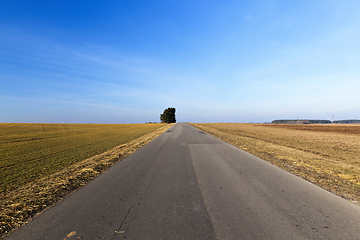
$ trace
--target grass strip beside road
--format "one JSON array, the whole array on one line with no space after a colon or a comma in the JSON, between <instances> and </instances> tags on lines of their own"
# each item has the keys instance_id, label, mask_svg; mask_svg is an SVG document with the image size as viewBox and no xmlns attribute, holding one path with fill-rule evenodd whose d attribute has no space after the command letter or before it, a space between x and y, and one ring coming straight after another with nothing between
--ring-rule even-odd
<instances>
[{"instance_id":1,"label":"grass strip beside road","mask_svg":"<svg viewBox=\"0 0 360 240\"><path fill-rule=\"evenodd\" d=\"M133 131L129 131L133 136L125 139L124 143L102 153L74 163L54 172L48 174L44 174L33 181L28 182L10 190L2 192L0 196L1 201L0 208L0 234L2 238L13 229L24 224L41 211L53 205L66 197L80 187L85 185L97 176L104 172L110 167L122 159L128 156L135 151L151 141L172 126L174 124L137 124L143 131L135 135ZM131 128L137 128L133 125L127 125ZM142 127L147 127L146 132ZM110 139L114 140L111 134ZM105 132L110 133L109 129Z\"/></svg>"},{"instance_id":2,"label":"grass strip beside road","mask_svg":"<svg viewBox=\"0 0 360 240\"><path fill-rule=\"evenodd\" d=\"M284 125L262 124L220 123L204 123L199 124L191 124L199 129L225 141L231 144L309 181L335 194L353 202L359 205L360 199L360 125Z\"/></svg>"}]
</instances>

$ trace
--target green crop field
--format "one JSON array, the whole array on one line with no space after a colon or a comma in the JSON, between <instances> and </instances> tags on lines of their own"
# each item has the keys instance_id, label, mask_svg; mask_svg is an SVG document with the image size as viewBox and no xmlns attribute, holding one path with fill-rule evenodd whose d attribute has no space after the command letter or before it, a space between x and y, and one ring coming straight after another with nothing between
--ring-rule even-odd
<instances>
[{"instance_id":1,"label":"green crop field","mask_svg":"<svg viewBox=\"0 0 360 240\"><path fill-rule=\"evenodd\" d=\"M56 172L75 163L83 160L87 158L106 151L114 147L128 142L165 125L163 124L13 124L5 123L0 125L0 193L13 190L27 183Z\"/></svg>"}]
</instances>

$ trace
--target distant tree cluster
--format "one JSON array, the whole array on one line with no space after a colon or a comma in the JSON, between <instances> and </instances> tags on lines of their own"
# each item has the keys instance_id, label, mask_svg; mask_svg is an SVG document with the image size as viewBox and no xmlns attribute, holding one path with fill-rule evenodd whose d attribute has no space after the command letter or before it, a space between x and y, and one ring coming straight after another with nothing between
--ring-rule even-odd
<instances>
[{"instance_id":1,"label":"distant tree cluster","mask_svg":"<svg viewBox=\"0 0 360 240\"><path fill-rule=\"evenodd\" d=\"M341 124L352 124L350 123L354 124L356 123L356 124L360 123L360 120L354 119L350 119L352 120L342 120L334 121L334 123Z\"/></svg>"},{"instance_id":2,"label":"distant tree cluster","mask_svg":"<svg viewBox=\"0 0 360 240\"><path fill-rule=\"evenodd\" d=\"M329 120L306 120L308 119L300 120L294 120L288 119L290 120L274 120L270 123L275 124L326 124L333 123Z\"/></svg>"},{"instance_id":3,"label":"distant tree cluster","mask_svg":"<svg viewBox=\"0 0 360 240\"><path fill-rule=\"evenodd\" d=\"M270 123L275 124L328 124L332 123L330 120L311 120L303 119L298 120L287 119L283 120L274 120ZM360 120L355 119L351 119L349 120L339 120L332 122L336 124L359 124L360 122Z\"/></svg>"},{"instance_id":4,"label":"distant tree cluster","mask_svg":"<svg viewBox=\"0 0 360 240\"><path fill-rule=\"evenodd\" d=\"M166 109L165 109L163 113L161 114L160 115L160 121L163 123L176 123L176 119L175 115L176 109L171 107L170 107Z\"/></svg>"}]
</instances>

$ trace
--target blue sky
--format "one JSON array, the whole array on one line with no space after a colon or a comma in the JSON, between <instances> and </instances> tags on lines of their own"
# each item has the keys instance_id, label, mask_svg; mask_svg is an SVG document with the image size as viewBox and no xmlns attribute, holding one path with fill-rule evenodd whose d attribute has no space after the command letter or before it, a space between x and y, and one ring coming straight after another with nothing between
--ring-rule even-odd
<instances>
[{"instance_id":1,"label":"blue sky","mask_svg":"<svg viewBox=\"0 0 360 240\"><path fill-rule=\"evenodd\" d=\"M166 107L176 107L177 121L202 122L263 122L278 119L331 119L333 113L336 119L360 119L360 0L339 1L325 0L248 0L225 1L201 0L153 0L127 0L97 1L85 0L37 1L4 0L0 2L0 122L137 123L159 120L159 116Z\"/></svg>"}]
</instances>

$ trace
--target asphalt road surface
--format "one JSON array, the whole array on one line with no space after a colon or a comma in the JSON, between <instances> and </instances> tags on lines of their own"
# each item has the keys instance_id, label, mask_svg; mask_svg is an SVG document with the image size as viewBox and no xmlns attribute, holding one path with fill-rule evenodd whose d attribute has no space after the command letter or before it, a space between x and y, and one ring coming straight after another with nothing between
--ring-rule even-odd
<instances>
[{"instance_id":1,"label":"asphalt road surface","mask_svg":"<svg viewBox=\"0 0 360 240\"><path fill-rule=\"evenodd\" d=\"M202 132L188 124L178 123L160 136L92 181L69 197L10 235L7 239L62 239L245 239L360 239L360 207L353 204L241 150Z\"/></svg>"}]
</instances>

